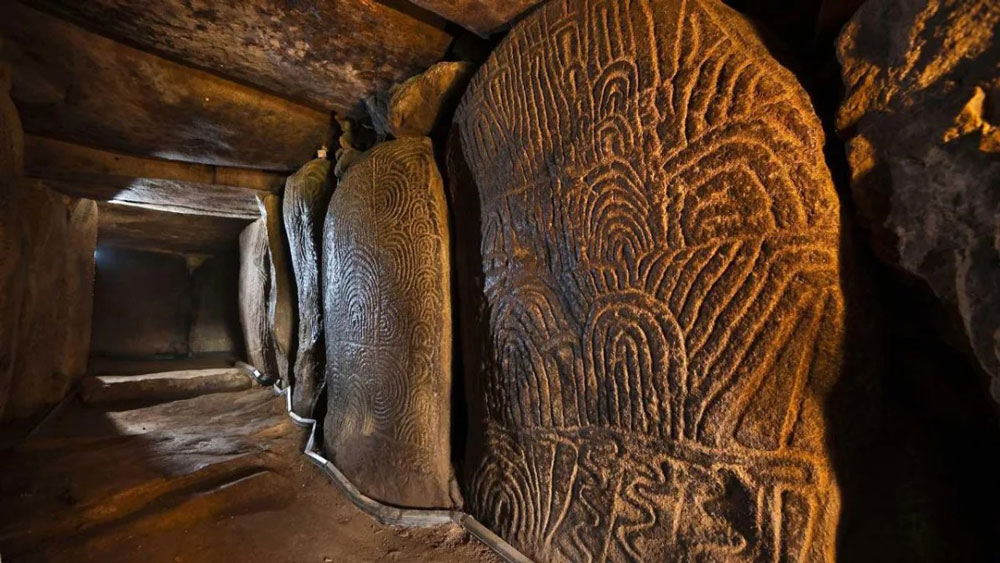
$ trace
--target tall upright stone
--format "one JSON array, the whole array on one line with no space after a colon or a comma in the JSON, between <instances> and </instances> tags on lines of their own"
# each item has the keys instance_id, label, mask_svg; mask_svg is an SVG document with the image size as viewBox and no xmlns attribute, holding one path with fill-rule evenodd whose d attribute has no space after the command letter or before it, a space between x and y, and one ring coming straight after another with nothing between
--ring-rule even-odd
<instances>
[{"instance_id":1,"label":"tall upright stone","mask_svg":"<svg viewBox=\"0 0 1000 563\"><path fill-rule=\"evenodd\" d=\"M284 230L281 198L273 193L265 196L257 196L268 245L269 291L267 302L268 327L270 331L278 376L285 387L289 384L291 367L294 351L295 312L293 275L289 263L287 240Z\"/></svg>"},{"instance_id":2,"label":"tall upright stone","mask_svg":"<svg viewBox=\"0 0 1000 563\"><path fill-rule=\"evenodd\" d=\"M278 376L272 339L268 321L268 303L270 292L270 261L268 257L268 243L264 219L258 219L247 226L240 235L239 310L248 362L267 376L274 377Z\"/></svg>"},{"instance_id":3,"label":"tall upright stone","mask_svg":"<svg viewBox=\"0 0 1000 563\"><path fill-rule=\"evenodd\" d=\"M459 502L450 461L450 418L452 339L447 218L442 180L435 163L429 138L409 138L377 145L347 170L332 197L324 230L323 269L328 407L324 426L325 446L337 465L366 494L389 504L416 507L451 507Z\"/></svg>"},{"instance_id":4,"label":"tall upright stone","mask_svg":"<svg viewBox=\"0 0 1000 563\"><path fill-rule=\"evenodd\" d=\"M466 498L475 516L538 561L786 560L833 561L840 498L829 449L824 403L842 371L844 302L839 276L839 205L823 156L823 130L796 78L772 59L750 24L714 0L583 0L546 3L515 27L473 79L457 113L451 171L458 240L477 261L463 259L457 279L472 286L461 290L463 354L471 397L471 475Z\"/></svg>"},{"instance_id":5,"label":"tall upright stone","mask_svg":"<svg viewBox=\"0 0 1000 563\"><path fill-rule=\"evenodd\" d=\"M952 341L963 342L991 382L992 399L1000 405L1000 66L1000 3L993 0L868 0L845 27L838 41L838 51L846 93L837 118L837 128L847 141L853 199L870 233L875 251L887 263L925 283L957 321Z\"/></svg>"},{"instance_id":6,"label":"tall upright stone","mask_svg":"<svg viewBox=\"0 0 1000 563\"><path fill-rule=\"evenodd\" d=\"M308 162L287 180L283 200L284 225L288 240L297 296L298 328L298 339L292 373L292 405L295 412L303 416L309 416L318 390L322 383L324 350L320 264L323 224L331 190L330 173L331 163L323 157Z\"/></svg>"}]
</instances>

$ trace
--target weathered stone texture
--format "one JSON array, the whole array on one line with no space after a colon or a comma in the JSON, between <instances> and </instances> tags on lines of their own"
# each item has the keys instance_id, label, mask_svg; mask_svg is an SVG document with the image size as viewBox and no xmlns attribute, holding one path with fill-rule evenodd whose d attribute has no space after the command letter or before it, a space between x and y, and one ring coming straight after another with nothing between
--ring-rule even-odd
<instances>
[{"instance_id":1,"label":"weathered stone texture","mask_svg":"<svg viewBox=\"0 0 1000 563\"><path fill-rule=\"evenodd\" d=\"M24 139L23 130L19 115L10 96L12 78L10 65L0 63L0 175L22 175L24 166Z\"/></svg>"},{"instance_id":2,"label":"weathered stone texture","mask_svg":"<svg viewBox=\"0 0 1000 563\"><path fill-rule=\"evenodd\" d=\"M138 375L108 376L92 376L83 378L81 385L81 398L85 404L96 406L123 404L133 402L139 402L147 404L166 402L209 394L241 391L252 387L252 380L238 368L222 368L184 371L177 371Z\"/></svg>"},{"instance_id":3,"label":"weathered stone texture","mask_svg":"<svg viewBox=\"0 0 1000 563\"><path fill-rule=\"evenodd\" d=\"M806 95L791 74L772 59L749 24L721 3L705 0L584 0L548 3L519 23L473 79L456 116L460 155L452 155L456 173L467 165L475 185L453 186L455 191L477 190L480 219L458 210L459 240L481 251L482 301L462 302L463 338L484 342L479 355L465 358L468 384L483 389L482 412L472 411L472 477L466 497L475 516L538 561L786 560L833 561L840 496L827 449L824 403L841 370L845 304L839 278L839 205L822 153L823 133Z\"/></svg>"},{"instance_id":4,"label":"weathered stone texture","mask_svg":"<svg viewBox=\"0 0 1000 563\"><path fill-rule=\"evenodd\" d=\"M854 199L871 232L875 248L883 259L924 281L938 298L960 318L965 338L983 370L992 377L992 396L1000 404L1000 157L1000 34L1000 4L990 0L870 0L860 9L839 38L838 52L847 92L838 116L838 127L847 141Z\"/></svg>"},{"instance_id":5,"label":"weathered stone texture","mask_svg":"<svg viewBox=\"0 0 1000 563\"><path fill-rule=\"evenodd\" d=\"M327 159L313 159L287 179L283 200L284 225L288 240L297 296L298 337L293 370L292 407L301 416L310 416L317 392L322 384L324 351L320 265L323 224L331 192L330 172L331 164Z\"/></svg>"},{"instance_id":6,"label":"weathered stone texture","mask_svg":"<svg viewBox=\"0 0 1000 563\"><path fill-rule=\"evenodd\" d=\"M410 0L415 4L440 15L484 37L498 30L515 18L541 2L541 0Z\"/></svg>"},{"instance_id":7,"label":"weathered stone texture","mask_svg":"<svg viewBox=\"0 0 1000 563\"><path fill-rule=\"evenodd\" d=\"M0 31L5 41L0 46L0 59L9 62L13 69L13 96L27 132L134 154L209 164L293 170L320 146L329 143L330 115L149 54L89 32L15 2L0 4Z\"/></svg>"},{"instance_id":8,"label":"weathered stone texture","mask_svg":"<svg viewBox=\"0 0 1000 563\"><path fill-rule=\"evenodd\" d=\"M258 199L261 217L264 221L268 245L268 260L270 272L270 279L268 299L268 323L275 352L278 374L284 386L288 386L290 379L291 363L294 358L296 311L294 297L294 279L289 260L288 242L284 230L281 197L274 195L269 195Z\"/></svg>"},{"instance_id":9,"label":"weathered stone texture","mask_svg":"<svg viewBox=\"0 0 1000 563\"><path fill-rule=\"evenodd\" d=\"M212 254L232 250L242 230L249 222L245 219L208 216L171 212L126 204L100 202L99 235L101 244L159 252L183 254Z\"/></svg>"},{"instance_id":10,"label":"weathered stone texture","mask_svg":"<svg viewBox=\"0 0 1000 563\"><path fill-rule=\"evenodd\" d=\"M51 188L68 195L104 201L114 201L172 212L254 219L260 215L255 196L278 191L284 183L284 176L274 172L136 157L28 134L25 139L26 156L25 173L29 178L42 179Z\"/></svg>"},{"instance_id":11,"label":"weathered stone texture","mask_svg":"<svg viewBox=\"0 0 1000 563\"><path fill-rule=\"evenodd\" d=\"M450 116L449 112L458 102L474 70L470 63L460 62L443 62L434 65L423 73L394 86L386 92L366 99L366 104L377 132L382 135L390 135L397 138L429 136L443 120Z\"/></svg>"},{"instance_id":12,"label":"weathered stone texture","mask_svg":"<svg viewBox=\"0 0 1000 563\"><path fill-rule=\"evenodd\" d=\"M412 18L392 8L372 0L337 0L286 2L251 2L232 0L193 3L188 0L163 0L153 3L130 0L45 0L35 3L77 21L88 27L229 77L248 82L284 96L343 113L360 110L359 102L366 94L382 89L440 60L452 39L443 30Z\"/></svg>"},{"instance_id":13,"label":"weathered stone texture","mask_svg":"<svg viewBox=\"0 0 1000 563\"><path fill-rule=\"evenodd\" d=\"M274 347L268 320L268 303L270 292L270 260L268 256L268 241L264 219L258 219L246 227L240 236L239 310L248 362L266 376L277 377L278 373L274 352Z\"/></svg>"},{"instance_id":14,"label":"weathered stone texture","mask_svg":"<svg viewBox=\"0 0 1000 563\"><path fill-rule=\"evenodd\" d=\"M38 185L4 178L0 191L0 281L3 285L1 332L12 344L5 346L2 362L8 363L9 369L0 370L0 416L5 419L27 418L41 414L64 397L76 380L85 373L90 342L94 275L94 257L98 223L96 203L89 200L78 200L58 194Z\"/></svg>"},{"instance_id":15,"label":"weathered stone texture","mask_svg":"<svg viewBox=\"0 0 1000 563\"><path fill-rule=\"evenodd\" d=\"M448 507L458 502L450 461L451 321L447 218L442 181L435 164L429 139L412 138L379 144L349 169L331 198L324 234L323 266L328 406L324 429L326 450L348 478L369 496L399 506Z\"/></svg>"}]
</instances>

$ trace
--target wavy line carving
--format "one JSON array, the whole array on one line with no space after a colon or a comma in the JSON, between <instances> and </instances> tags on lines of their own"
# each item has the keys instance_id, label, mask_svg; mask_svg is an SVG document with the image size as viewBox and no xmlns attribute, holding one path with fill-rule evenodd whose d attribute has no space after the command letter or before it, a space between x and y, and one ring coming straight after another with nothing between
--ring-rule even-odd
<instances>
[{"instance_id":1,"label":"wavy line carving","mask_svg":"<svg viewBox=\"0 0 1000 563\"><path fill-rule=\"evenodd\" d=\"M483 392L482 452L467 495L476 515L539 561L832 561L838 499L824 442L823 401L840 372L844 303L838 276L839 213L837 199L822 155L823 133L805 94L792 75L772 60L750 26L727 8L711 0L552 0L517 25L474 78L457 113L452 159L454 178L467 166L482 224L467 226L480 238L482 301L463 304L473 321L464 334L482 331L484 345L469 362L475 369L468 376Z\"/></svg>"}]
</instances>

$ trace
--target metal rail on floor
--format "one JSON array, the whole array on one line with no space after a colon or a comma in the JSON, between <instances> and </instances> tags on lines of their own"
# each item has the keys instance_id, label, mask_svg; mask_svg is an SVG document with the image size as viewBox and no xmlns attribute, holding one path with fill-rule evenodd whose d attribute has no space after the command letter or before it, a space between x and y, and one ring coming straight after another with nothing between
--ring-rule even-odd
<instances>
[{"instance_id":1,"label":"metal rail on floor","mask_svg":"<svg viewBox=\"0 0 1000 563\"><path fill-rule=\"evenodd\" d=\"M369 497L356 488L333 463L321 455L315 448L317 423L315 419L302 417L293 411L290 387L281 387L280 383L274 382L273 387L276 396L285 396L285 408L289 416L297 425L310 428L304 452L311 462L321 469L327 476L355 506L367 513L383 525L414 527L436 526L454 523L461 526L470 534L492 550L507 563L534 563L530 559L470 515L462 511L401 508L385 504ZM237 366L258 383L265 385L261 380L266 380L255 367L238 361Z\"/></svg>"}]
</instances>

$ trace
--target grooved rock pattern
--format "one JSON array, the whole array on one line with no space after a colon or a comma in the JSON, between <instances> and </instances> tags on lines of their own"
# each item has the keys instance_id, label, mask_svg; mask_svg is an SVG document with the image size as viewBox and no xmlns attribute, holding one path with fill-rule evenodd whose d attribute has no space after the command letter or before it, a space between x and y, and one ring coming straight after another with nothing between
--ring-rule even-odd
<instances>
[{"instance_id":1,"label":"grooved rock pattern","mask_svg":"<svg viewBox=\"0 0 1000 563\"><path fill-rule=\"evenodd\" d=\"M268 323L268 301L270 293L270 261L268 255L268 243L264 219L258 219L247 226L240 235L239 312L246 349L248 362L264 374L270 376L277 376L277 367L274 355L274 348Z\"/></svg>"},{"instance_id":2,"label":"grooved rock pattern","mask_svg":"<svg viewBox=\"0 0 1000 563\"><path fill-rule=\"evenodd\" d=\"M475 185L453 188L478 190L482 302L462 303L463 316L474 321L461 334L485 342L478 356L465 358L470 380L480 378L485 401L473 420L472 448L480 448L466 498L475 516L538 561L784 560L833 561L839 497L827 450L823 402L840 373L843 338L843 297L838 275L839 205L822 153L823 133L805 94L791 74L773 61L749 24L719 2L692 0L580 0L549 2L517 25L474 78L455 117L461 154L451 162L468 168ZM457 213L461 239L474 219Z\"/></svg>"},{"instance_id":3,"label":"grooved rock pattern","mask_svg":"<svg viewBox=\"0 0 1000 563\"><path fill-rule=\"evenodd\" d=\"M283 200L284 224L289 243L291 263L296 286L298 319L298 340L293 368L292 406L295 412L303 416L309 416L323 377L323 355L324 351L320 265L323 223L331 191L331 184L329 180L330 162L324 159L315 159L307 163L287 180Z\"/></svg>"},{"instance_id":4,"label":"grooved rock pattern","mask_svg":"<svg viewBox=\"0 0 1000 563\"><path fill-rule=\"evenodd\" d=\"M450 461L451 316L447 219L442 180L435 164L429 138L410 138L377 145L349 169L331 198L324 234L323 267L328 407L324 428L326 449L348 478L368 495L391 504L415 507L450 507L458 501Z\"/></svg>"},{"instance_id":5,"label":"grooved rock pattern","mask_svg":"<svg viewBox=\"0 0 1000 563\"><path fill-rule=\"evenodd\" d=\"M990 375L993 401L1000 404L1000 63L1000 4L994 0L869 0L855 15L839 37L838 51L846 93L836 121L842 136L846 138L855 205L872 233L873 246L883 260L924 281L944 305L960 320L957 340L965 340L983 371Z\"/></svg>"},{"instance_id":6,"label":"grooved rock pattern","mask_svg":"<svg viewBox=\"0 0 1000 563\"><path fill-rule=\"evenodd\" d=\"M281 198L273 194L258 198L261 216L264 221L268 247L267 255L270 272L268 301L267 306L268 322L278 375L284 387L289 384L294 342L295 312L293 276L289 263L287 241L284 231Z\"/></svg>"}]
</instances>

